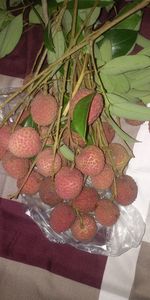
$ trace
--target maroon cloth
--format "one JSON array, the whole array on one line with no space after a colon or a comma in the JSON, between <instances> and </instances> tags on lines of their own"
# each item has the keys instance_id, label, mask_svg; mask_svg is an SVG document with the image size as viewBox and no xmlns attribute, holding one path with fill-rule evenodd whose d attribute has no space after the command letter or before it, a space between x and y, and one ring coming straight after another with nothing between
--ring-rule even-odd
<instances>
[{"instance_id":1,"label":"maroon cloth","mask_svg":"<svg viewBox=\"0 0 150 300\"><path fill-rule=\"evenodd\" d=\"M48 240L43 234L39 228L25 213L26 209L24 205L13 201L2 199L0 197L0 256L6 258L21 262L30 265L37 266L50 271L56 274L88 285L93 287L100 288L106 263L107 257L100 255L89 254L89 253L77 250L71 246L53 243Z\"/></svg>"},{"instance_id":2,"label":"maroon cloth","mask_svg":"<svg viewBox=\"0 0 150 300\"><path fill-rule=\"evenodd\" d=\"M43 38L43 31L40 25L36 25L34 26L29 28L23 33L22 37L17 45L13 51L8 55L0 60L0 74L23 78L30 73L36 56L42 44Z\"/></svg>"}]
</instances>

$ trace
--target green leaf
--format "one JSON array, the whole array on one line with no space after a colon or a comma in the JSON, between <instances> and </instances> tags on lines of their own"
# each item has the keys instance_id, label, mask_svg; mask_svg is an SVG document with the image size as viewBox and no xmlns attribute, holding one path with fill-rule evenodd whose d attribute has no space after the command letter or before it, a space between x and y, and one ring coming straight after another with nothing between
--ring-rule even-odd
<instances>
[{"instance_id":1,"label":"green leaf","mask_svg":"<svg viewBox=\"0 0 150 300\"><path fill-rule=\"evenodd\" d=\"M144 48L150 48L150 40L146 38L140 34L138 34L136 43L140 46Z\"/></svg>"},{"instance_id":2,"label":"green leaf","mask_svg":"<svg viewBox=\"0 0 150 300\"><path fill-rule=\"evenodd\" d=\"M145 107L137 104L130 103L126 101L119 104L118 103L115 105L110 105L109 109L111 114L116 116L125 118L135 120L146 121L150 120L150 108Z\"/></svg>"},{"instance_id":3,"label":"green leaf","mask_svg":"<svg viewBox=\"0 0 150 300\"><path fill-rule=\"evenodd\" d=\"M136 139L135 139L124 131L123 129L119 127L117 123L116 123L112 117L108 119L109 123L115 131L119 137L125 141L125 142L130 143L136 142Z\"/></svg>"},{"instance_id":4,"label":"green leaf","mask_svg":"<svg viewBox=\"0 0 150 300\"><path fill-rule=\"evenodd\" d=\"M42 10L42 6L38 4L34 6L35 7L31 9L29 15L29 23L34 24L41 24L41 20L43 20Z\"/></svg>"},{"instance_id":5,"label":"green leaf","mask_svg":"<svg viewBox=\"0 0 150 300\"><path fill-rule=\"evenodd\" d=\"M101 73L101 78L104 86L107 91L107 92L112 93L125 93L129 91L130 86L129 82L124 74L114 75L110 75L103 73Z\"/></svg>"},{"instance_id":6,"label":"green leaf","mask_svg":"<svg viewBox=\"0 0 150 300\"><path fill-rule=\"evenodd\" d=\"M142 99L141 99L144 104L149 104L150 102L150 93L147 95L142 97Z\"/></svg>"},{"instance_id":7,"label":"green leaf","mask_svg":"<svg viewBox=\"0 0 150 300\"><path fill-rule=\"evenodd\" d=\"M112 58L112 48L111 41L109 39L105 38L101 41L101 42L99 49L100 54L99 56L101 57L102 61L106 63L107 62L111 60Z\"/></svg>"},{"instance_id":8,"label":"green leaf","mask_svg":"<svg viewBox=\"0 0 150 300\"><path fill-rule=\"evenodd\" d=\"M79 1L78 2L78 8L81 9L90 8L95 4L93 0L81 0ZM103 1L103 0L101 1L97 1L97 6L104 7L105 7L115 2L112 0L107 0ZM70 2L69 0L68 7L69 8L73 9L74 5L74 0L71 0Z\"/></svg>"},{"instance_id":9,"label":"green leaf","mask_svg":"<svg viewBox=\"0 0 150 300\"><path fill-rule=\"evenodd\" d=\"M116 25L115 28L122 29L127 29L134 30L138 31L139 30L142 18L142 13L140 12L138 12L134 14L127 18L123 21Z\"/></svg>"},{"instance_id":10,"label":"green leaf","mask_svg":"<svg viewBox=\"0 0 150 300\"><path fill-rule=\"evenodd\" d=\"M0 31L6 27L14 18L14 16L12 14L5 10L0 9Z\"/></svg>"},{"instance_id":11,"label":"green leaf","mask_svg":"<svg viewBox=\"0 0 150 300\"><path fill-rule=\"evenodd\" d=\"M105 38L109 39L110 43L111 43L112 57L113 58L127 54L133 47L135 44L137 37L137 32L133 30L123 29L112 29L105 34Z\"/></svg>"},{"instance_id":12,"label":"green leaf","mask_svg":"<svg viewBox=\"0 0 150 300\"><path fill-rule=\"evenodd\" d=\"M141 55L142 54L143 55L150 56L150 46L148 47L147 47L140 51L137 55Z\"/></svg>"},{"instance_id":13,"label":"green leaf","mask_svg":"<svg viewBox=\"0 0 150 300\"><path fill-rule=\"evenodd\" d=\"M141 91L143 90L130 89L127 93L126 95L130 97L139 98L140 99L144 96L148 95L149 94L149 90L147 91L148 90Z\"/></svg>"},{"instance_id":14,"label":"green leaf","mask_svg":"<svg viewBox=\"0 0 150 300\"><path fill-rule=\"evenodd\" d=\"M62 154L66 159L70 161L74 161L74 153L69 149L71 148L68 148L64 143L59 149Z\"/></svg>"},{"instance_id":15,"label":"green leaf","mask_svg":"<svg viewBox=\"0 0 150 300\"><path fill-rule=\"evenodd\" d=\"M85 140L87 128L87 122L89 111L93 98L95 94L96 93L92 93L87 96L82 98L76 105L73 112L73 119L71 125L74 131L75 131Z\"/></svg>"},{"instance_id":16,"label":"green leaf","mask_svg":"<svg viewBox=\"0 0 150 300\"><path fill-rule=\"evenodd\" d=\"M29 115L21 124L21 126L26 127L31 127L37 130L38 126L33 120L31 115Z\"/></svg>"},{"instance_id":17,"label":"green leaf","mask_svg":"<svg viewBox=\"0 0 150 300\"><path fill-rule=\"evenodd\" d=\"M6 5L6 0L1 0L0 3L0 9L6 9L7 8Z\"/></svg>"},{"instance_id":18,"label":"green leaf","mask_svg":"<svg viewBox=\"0 0 150 300\"><path fill-rule=\"evenodd\" d=\"M64 37L63 32L64 31L60 30L58 31L57 31L55 35L53 37L53 41L55 49L56 57L56 59L60 58L64 53L65 47L65 41Z\"/></svg>"},{"instance_id":19,"label":"green leaf","mask_svg":"<svg viewBox=\"0 0 150 300\"><path fill-rule=\"evenodd\" d=\"M102 72L106 74L115 75L124 73L130 71L138 70L143 69L150 66L150 59L148 56L142 55L138 54L140 55L131 55L118 57L113 59L105 64L101 69Z\"/></svg>"},{"instance_id":20,"label":"green leaf","mask_svg":"<svg viewBox=\"0 0 150 300\"><path fill-rule=\"evenodd\" d=\"M72 16L69 10L67 9L64 14L62 20L63 33L64 31L66 35L71 31L72 25Z\"/></svg>"},{"instance_id":21,"label":"green leaf","mask_svg":"<svg viewBox=\"0 0 150 300\"><path fill-rule=\"evenodd\" d=\"M48 24L45 29L44 32L44 43L47 49L53 52L54 52L54 45L51 31L50 26L50 24Z\"/></svg>"},{"instance_id":22,"label":"green leaf","mask_svg":"<svg viewBox=\"0 0 150 300\"><path fill-rule=\"evenodd\" d=\"M132 88L139 90L140 89L144 90L144 86L149 84L149 89L150 87L150 68L145 68L147 69L137 71L135 72L130 72L126 73L127 78L129 78L130 82L131 89Z\"/></svg>"},{"instance_id":23,"label":"green leaf","mask_svg":"<svg viewBox=\"0 0 150 300\"><path fill-rule=\"evenodd\" d=\"M89 26L93 25L96 21L100 14L100 8L98 7L96 7L91 15L89 20L88 21L87 25ZM78 10L78 14L83 21L87 18L91 10L91 8L88 8L84 9L80 9Z\"/></svg>"},{"instance_id":24,"label":"green leaf","mask_svg":"<svg viewBox=\"0 0 150 300\"><path fill-rule=\"evenodd\" d=\"M0 33L0 46L1 44L0 51L0 58L1 58L10 53L16 46L18 42L19 41L22 34L23 28L23 16L24 15L20 14L14 18Z\"/></svg>"}]
</instances>

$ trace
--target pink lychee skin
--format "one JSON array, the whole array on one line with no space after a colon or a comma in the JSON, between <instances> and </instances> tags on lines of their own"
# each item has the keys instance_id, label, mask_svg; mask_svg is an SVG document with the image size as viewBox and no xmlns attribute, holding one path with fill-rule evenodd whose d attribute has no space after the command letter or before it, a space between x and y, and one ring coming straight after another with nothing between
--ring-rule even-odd
<instances>
[{"instance_id":1,"label":"pink lychee skin","mask_svg":"<svg viewBox=\"0 0 150 300\"><path fill-rule=\"evenodd\" d=\"M66 199L67 200L72 199L78 196L82 189L83 185L83 176L81 172L75 168L70 168L66 166L63 166L58 172L55 177L55 188L57 193L62 199Z\"/></svg>"},{"instance_id":2,"label":"pink lychee skin","mask_svg":"<svg viewBox=\"0 0 150 300\"><path fill-rule=\"evenodd\" d=\"M21 188L21 193L23 194L32 195L36 194L39 190L41 182L43 178L40 174L34 171L32 171L24 185L22 189ZM17 187L20 188L23 182L25 177L23 177L17 180Z\"/></svg>"},{"instance_id":3,"label":"pink lychee skin","mask_svg":"<svg viewBox=\"0 0 150 300\"><path fill-rule=\"evenodd\" d=\"M97 93L94 97L92 101L89 113L88 119L88 123L89 125L91 124L98 118L102 111L103 107L103 99L102 95ZM77 103L84 97L85 97L93 92L94 91L85 88L81 88L76 94L71 101L70 106L71 115L73 118L73 111Z\"/></svg>"},{"instance_id":4,"label":"pink lychee skin","mask_svg":"<svg viewBox=\"0 0 150 300\"><path fill-rule=\"evenodd\" d=\"M58 106L55 98L51 95L45 95L41 93L38 93L33 100L31 104L31 114L34 121L39 125L46 126L50 124L55 121L57 114L58 110Z\"/></svg>"},{"instance_id":5,"label":"pink lychee skin","mask_svg":"<svg viewBox=\"0 0 150 300\"><path fill-rule=\"evenodd\" d=\"M29 169L30 165L30 163L28 159L15 157L12 153L8 152L7 151L2 160L2 163L3 167L8 174L12 177L17 178L15 179L21 178L26 175Z\"/></svg>"},{"instance_id":6,"label":"pink lychee skin","mask_svg":"<svg viewBox=\"0 0 150 300\"><path fill-rule=\"evenodd\" d=\"M36 130L30 127L25 127L17 130L13 133L12 134L9 140L9 146L8 144L9 151L15 155L16 156L22 158L29 158L34 156L40 151L41 147L40 138Z\"/></svg>"},{"instance_id":7,"label":"pink lychee skin","mask_svg":"<svg viewBox=\"0 0 150 300\"><path fill-rule=\"evenodd\" d=\"M91 176L92 185L97 189L106 189L110 188L111 184L112 185L114 178L114 174L113 170L111 166L107 164L106 163L103 169L99 174L95 176Z\"/></svg>"},{"instance_id":8,"label":"pink lychee skin","mask_svg":"<svg viewBox=\"0 0 150 300\"><path fill-rule=\"evenodd\" d=\"M72 206L80 211L80 212L87 213L95 210L97 204L99 199L99 196L97 192L94 188L86 187L84 187L81 192L72 202Z\"/></svg>"},{"instance_id":9,"label":"pink lychee skin","mask_svg":"<svg viewBox=\"0 0 150 300\"><path fill-rule=\"evenodd\" d=\"M46 177L51 176L52 176L58 172L61 167L61 157L56 153L54 158L53 150L51 148L47 148L40 152L37 156L36 164L38 172L42 175Z\"/></svg>"},{"instance_id":10,"label":"pink lychee skin","mask_svg":"<svg viewBox=\"0 0 150 300\"><path fill-rule=\"evenodd\" d=\"M0 145L0 160L2 160L7 150L3 147Z\"/></svg>"},{"instance_id":11,"label":"pink lychee skin","mask_svg":"<svg viewBox=\"0 0 150 300\"><path fill-rule=\"evenodd\" d=\"M49 206L54 206L59 203L63 201L62 200L57 194L55 190L54 181L49 177L47 177L43 179L40 185L39 191L39 195L42 201L46 204L51 205Z\"/></svg>"},{"instance_id":12,"label":"pink lychee skin","mask_svg":"<svg viewBox=\"0 0 150 300\"><path fill-rule=\"evenodd\" d=\"M0 144L3 148L8 149L8 145L11 134L12 129L11 126L7 125L6 125L0 128Z\"/></svg>"},{"instance_id":13,"label":"pink lychee skin","mask_svg":"<svg viewBox=\"0 0 150 300\"><path fill-rule=\"evenodd\" d=\"M96 146L94 145L89 145L82 149L81 150L79 154L75 157L76 168L80 170L83 174L90 176L94 176L99 174L103 169L105 164L105 158L102 150Z\"/></svg>"},{"instance_id":14,"label":"pink lychee skin","mask_svg":"<svg viewBox=\"0 0 150 300\"><path fill-rule=\"evenodd\" d=\"M84 215L80 218L81 217L77 217L75 221L71 227L71 232L73 237L77 240L83 242L88 242L92 240L95 236L97 231L97 226L95 221L93 217L89 215Z\"/></svg>"},{"instance_id":15,"label":"pink lychee skin","mask_svg":"<svg viewBox=\"0 0 150 300\"><path fill-rule=\"evenodd\" d=\"M55 232L60 233L65 231L68 230L73 223L75 219L75 215L74 211L72 207L66 204L62 203L61 203L57 205L56 205L51 213L49 222L50 224L50 225Z\"/></svg>"},{"instance_id":16,"label":"pink lychee skin","mask_svg":"<svg viewBox=\"0 0 150 300\"><path fill-rule=\"evenodd\" d=\"M108 199L101 199L99 202L97 207L95 211L95 217L98 222L102 225L109 226L111 226L116 223L120 215L120 212L118 206L110 200Z\"/></svg>"}]
</instances>

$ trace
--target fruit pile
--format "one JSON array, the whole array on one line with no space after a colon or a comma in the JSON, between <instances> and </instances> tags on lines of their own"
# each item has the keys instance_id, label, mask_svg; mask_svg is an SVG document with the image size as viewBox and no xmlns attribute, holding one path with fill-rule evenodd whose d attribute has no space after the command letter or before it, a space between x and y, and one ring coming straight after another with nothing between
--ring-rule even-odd
<instances>
[{"instance_id":1,"label":"fruit pile","mask_svg":"<svg viewBox=\"0 0 150 300\"><path fill-rule=\"evenodd\" d=\"M59 103L55 97L49 94L38 92L32 100L27 110L23 110L14 123L9 122L0 128L0 157L3 167L8 175L16 179L17 191L13 197L17 198L19 194L24 194L32 196L38 193L42 202L53 208L49 218L49 223L52 229L58 234L70 230L72 236L76 241L87 242L92 241L96 235L98 228L98 224L105 226L111 226L116 223L120 215L119 205L130 205L136 198L138 190L136 183L131 176L126 175L124 171L131 157L126 149L122 144L114 142L115 131L103 117L102 112L104 108L103 99L102 95L97 93L93 96L88 115L87 121L89 128L89 139L85 140L66 122L62 121L59 131L59 140L56 144L57 128L52 126L58 118L59 110ZM93 91L81 87L70 101L69 111L70 123L72 122L74 114L79 102L84 102ZM108 189L111 193L109 199L104 194Z\"/></svg>"}]
</instances>

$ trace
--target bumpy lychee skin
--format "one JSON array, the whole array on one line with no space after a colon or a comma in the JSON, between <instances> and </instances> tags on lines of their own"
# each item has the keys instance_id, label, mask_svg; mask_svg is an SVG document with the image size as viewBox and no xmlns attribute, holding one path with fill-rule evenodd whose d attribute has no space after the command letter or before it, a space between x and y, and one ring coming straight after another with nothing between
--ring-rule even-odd
<instances>
[{"instance_id":1,"label":"bumpy lychee skin","mask_svg":"<svg viewBox=\"0 0 150 300\"><path fill-rule=\"evenodd\" d=\"M135 200L137 196L138 188L136 183L132 177L128 175L122 175L116 179L116 188L117 192L116 201L120 204L125 206L130 204L135 201Z\"/></svg>"},{"instance_id":2,"label":"bumpy lychee skin","mask_svg":"<svg viewBox=\"0 0 150 300\"><path fill-rule=\"evenodd\" d=\"M50 225L55 232L60 233L65 231L68 230L73 223L76 217L74 211L72 207L66 204L62 203L56 205L51 213L49 222L50 224Z\"/></svg>"},{"instance_id":3,"label":"bumpy lychee skin","mask_svg":"<svg viewBox=\"0 0 150 300\"><path fill-rule=\"evenodd\" d=\"M97 230L97 226L95 221L93 217L89 215L82 215L81 217L77 217L75 221L71 227L71 232L73 237L77 240L83 242L88 242L92 241L96 234Z\"/></svg>"},{"instance_id":4,"label":"bumpy lychee skin","mask_svg":"<svg viewBox=\"0 0 150 300\"><path fill-rule=\"evenodd\" d=\"M22 158L29 158L34 156L40 151L41 147L40 138L36 130L30 127L24 127L26 128L21 128L17 130L13 133L12 134L9 140L9 146L8 144L9 151L15 155L16 156Z\"/></svg>"},{"instance_id":5,"label":"bumpy lychee skin","mask_svg":"<svg viewBox=\"0 0 150 300\"><path fill-rule=\"evenodd\" d=\"M98 118L102 111L103 107L103 99L102 95L97 93L94 97L92 101L89 113L88 119L88 123L89 125L91 124ZM75 107L78 102L82 100L82 98L83 98L92 93L94 91L85 88L81 88L76 94L73 98L70 103L70 110L72 118L73 116L73 112Z\"/></svg>"},{"instance_id":6,"label":"bumpy lychee skin","mask_svg":"<svg viewBox=\"0 0 150 300\"><path fill-rule=\"evenodd\" d=\"M29 176L26 182L21 190L22 195L23 194L32 195L36 194L39 190L41 182L43 178L40 174L34 171L32 171L32 172ZM23 183L25 177L23 177L17 180L17 187L20 188Z\"/></svg>"},{"instance_id":7,"label":"bumpy lychee skin","mask_svg":"<svg viewBox=\"0 0 150 300\"><path fill-rule=\"evenodd\" d=\"M130 159L129 153L127 151L124 146L118 143L111 143L109 146L110 155L111 155L115 168L119 171L122 171L126 166ZM107 152L106 154L106 161L110 164L112 164L112 162Z\"/></svg>"},{"instance_id":8,"label":"bumpy lychee skin","mask_svg":"<svg viewBox=\"0 0 150 300\"><path fill-rule=\"evenodd\" d=\"M102 122L102 124L105 136L108 143L109 144L112 142L115 136L115 131L107 121L103 121L105 122Z\"/></svg>"},{"instance_id":9,"label":"bumpy lychee skin","mask_svg":"<svg viewBox=\"0 0 150 300\"><path fill-rule=\"evenodd\" d=\"M51 176L52 176L58 172L61 167L61 157L56 153L54 158L53 150L51 148L47 148L40 152L39 153L37 156L36 164L38 172L42 175L46 177Z\"/></svg>"},{"instance_id":10,"label":"bumpy lychee skin","mask_svg":"<svg viewBox=\"0 0 150 300\"><path fill-rule=\"evenodd\" d=\"M3 147L0 145L0 160L2 160L7 150Z\"/></svg>"},{"instance_id":11,"label":"bumpy lychee skin","mask_svg":"<svg viewBox=\"0 0 150 300\"><path fill-rule=\"evenodd\" d=\"M81 191L83 187L83 176L81 172L75 168L70 168L66 166L63 166L58 172L55 177L55 188L58 195L63 199L72 199L78 196Z\"/></svg>"},{"instance_id":12,"label":"bumpy lychee skin","mask_svg":"<svg viewBox=\"0 0 150 300\"><path fill-rule=\"evenodd\" d=\"M114 177L114 173L112 167L110 165L106 164L105 165L103 169L98 175L94 176L91 177L92 185L97 189L102 190L110 188L111 184L112 185Z\"/></svg>"},{"instance_id":13,"label":"bumpy lychee skin","mask_svg":"<svg viewBox=\"0 0 150 300\"><path fill-rule=\"evenodd\" d=\"M76 166L82 173L86 175L93 176L98 175L103 169L105 164L105 160L103 152L101 149L94 145L89 145L82 149L78 155L76 155L75 160Z\"/></svg>"},{"instance_id":14,"label":"bumpy lychee skin","mask_svg":"<svg viewBox=\"0 0 150 300\"><path fill-rule=\"evenodd\" d=\"M41 93L38 93L35 97L31 104L31 114L34 121L39 125L46 126L50 124L55 121L57 115L58 109L58 107L56 99L51 95L45 95Z\"/></svg>"},{"instance_id":15,"label":"bumpy lychee skin","mask_svg":"<svg viewBox=\"0 0 150 300\"><path fill-rule=\"evenodd\" d=\"M97 221L102 225L107 226L111 226L116 223L120 215L120 211L117 205L111 201L107 199L103 199L101 200L100 200L97 207L95 211L95 216Z\"/></svg>"},{"instance_id":16,"label":"bumpy lychee skin","mask_svg":"<svg viewBox=\"0 0 150 300\"><path fill-rule=\"evenodd\" d=\"M8 145L12 130L11 126L10 125L6 125L0 128L0 144L3 148L8 149Z\"/></svg>"},{"instance_id":17,"label":"bumpy lychee skin","mask_svg":"<svg viewBox=\"0 0 150 300\"><path fill-rule=\"evenodd\" d=\"M94 211L96 207L97 203L99 199L99 196L97 192L94 188L88 187L84 187L80 194L74 199L73 199L72 203L73 207L83 213L86 213Z\"/></svg>"},{"instance_id":18,"label":"bumpy lychee skin","mask_svg":"<svg viewBox=\"0 0 150 300\"><path fill-rule=\"evenodd\" d=\"M41 183L39 189L39 194L40 198L44 203L49 205L53 207L54 206L59 203L63 201L62 200L57 194L55 190L55 188L54 181L50 178L48 177L43 179Z\"/></svg>"},{"instance_id":19,"label":"bumpy lychee skin","mask_svg":"<svg viewBox=\"0 0 150 300\"><path fill-rule=\"evenodd\" d=\"M3 167L8 174L12 177L17 178L15 179L21 178L26 175L29 169L30 163L28 159L23 158L19 158L15 156L12 153L8 152L7 151L2 160L2 163Z\"/></svg>"}]
</instances>

